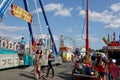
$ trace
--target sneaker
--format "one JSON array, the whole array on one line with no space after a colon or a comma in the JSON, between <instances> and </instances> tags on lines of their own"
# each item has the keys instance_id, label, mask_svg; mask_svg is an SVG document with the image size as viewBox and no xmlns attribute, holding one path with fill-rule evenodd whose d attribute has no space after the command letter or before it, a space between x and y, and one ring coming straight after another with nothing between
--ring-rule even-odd
<instances>
[{"instance_id":1,"label":"sneaker","mask_svg":"<svg viewBox=\"0 0 120 80\"><path fill-rule=\"evenodd\" d=\"M47 77L41 77L45 80L47 80Z\"/></svg>"}]
</instances>

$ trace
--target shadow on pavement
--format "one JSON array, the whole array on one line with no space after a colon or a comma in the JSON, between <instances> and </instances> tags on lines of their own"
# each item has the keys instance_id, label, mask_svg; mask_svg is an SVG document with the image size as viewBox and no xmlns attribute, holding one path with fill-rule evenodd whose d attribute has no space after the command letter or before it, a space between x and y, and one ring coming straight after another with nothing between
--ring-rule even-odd
<instances>
[{"instance_id":1,"label":"shadow on pavement","mask_svg":"<svg viewBox=\"0 0 120 80\"><path fill-rule=\"evenodd\" d=\"M20 73L20 75L26 77L34 80L34 76L28 75L29 74Z\"/></svg>"},{"instance_id":2,"label":"shadow on pavement","mask_svg":"<svg viewBox=\"0 0 120 80\"><path fill-rule=\"evenodd\" d=\"M62 73L59 73L56 75L64 80L72 80L72 78L71 74L69 74L61 72Z\"/></svg>"}]
</instances>

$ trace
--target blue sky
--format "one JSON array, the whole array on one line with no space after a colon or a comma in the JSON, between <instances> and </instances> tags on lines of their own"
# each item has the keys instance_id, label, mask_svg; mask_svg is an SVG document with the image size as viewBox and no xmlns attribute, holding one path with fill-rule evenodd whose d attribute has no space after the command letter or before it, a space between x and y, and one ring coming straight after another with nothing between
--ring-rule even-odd
<instances>
[{"instance_id":1,"label":"blue sky","mask_svg":"<svg viewBox=\"0 0 120 80\"><path fill-rule=\"evenodd\" d=\"M85 1L87 0L42 0L46 13L48 21L50 25L51 30L55 40L56 45L58 46L60 41L60 36L63 35L67 38L68 37L75 41L76 45L80 47L85 46L85 29L84 25L85 13ZM120 39L118 37L120 33L120 0L89 0L89 32L90 48L95 49L100 49L104 46L106 46L102 39L103 37L107 37L108 33L109 33L111 37L115 31L116 33L116 40ZM0 24L0 36L9 37L13 39L17 39L17 40L21 38L22 34L24 35L26 39L29 39L29 30L26 22L23 20L15 17L10 14L10 8L9 8L6 13L1 23ZM33 16L34 19L33 20L32 27L34 36L37 35L39 35L40 31L40 28L38 24L38 21L35 15L36 12L33 0L28 0L29 6L30 12ZM42 29L42 33L44 34L48 33L44 19L42 14L41 9L37 1L38 6L37 10L38 9L40 17L40 22ZM13 3L23 8L24 8L22 0L14 0L14 2ZM68 42L68 44L73 44L72 40L66 39L66 42ZM0 0L1 3L2 0ZM81 37L82 35L83 39ZM83 29L84 26L84 31ZM83 30L83 35L82 33Z\"/></svg>"}]
</instances>

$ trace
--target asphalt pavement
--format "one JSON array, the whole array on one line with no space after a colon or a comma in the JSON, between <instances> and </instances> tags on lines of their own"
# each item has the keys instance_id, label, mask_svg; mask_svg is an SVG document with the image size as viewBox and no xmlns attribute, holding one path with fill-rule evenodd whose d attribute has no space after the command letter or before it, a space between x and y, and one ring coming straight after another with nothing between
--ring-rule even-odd
<instances>
[{"instance_id":1,"label":"asphalt pavement","mask_svg":"<svg viewBox=\"0 0 120 80\"><path fill-rule=\"evenodd\" d=\"M29 67L31 68L27 67L18 67L20 68L15 68L3 70L0 71L0 80L34 80L34 72L32 68L34 67ZM52 76L51 73L49 75L47 79L48 80L72 80L71 75L72 70L73 66L73 63L71 62L64 62L60 65L55 66L57 65L54 66L55 75L54 79L50 77ZM47 70L47 67L46 67L42 69L43 74L45 75ZM40 79L38 80L42 80L44 79ZM27 69L28 68L30 69Z\"/></svg>"}]
</instances>

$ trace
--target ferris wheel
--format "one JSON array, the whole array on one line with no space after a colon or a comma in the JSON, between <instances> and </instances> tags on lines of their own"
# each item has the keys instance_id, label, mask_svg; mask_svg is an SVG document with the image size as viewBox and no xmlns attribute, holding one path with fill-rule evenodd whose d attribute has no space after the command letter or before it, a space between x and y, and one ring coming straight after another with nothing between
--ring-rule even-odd
<instances>
[{"instance_id":1,"label":"ferris wheel","mask_svg":"<svg viewBox=\"0 0 120 80\"><path fill-rule=\"evenodd\" d=\"M64 35L61 35L60 40L60 47L64 47L68 46L72 48L73 52L75 50L76 46L76 44L73 38L66 36L68 37L64 37Z\"/></svg>"}]
</instances>

